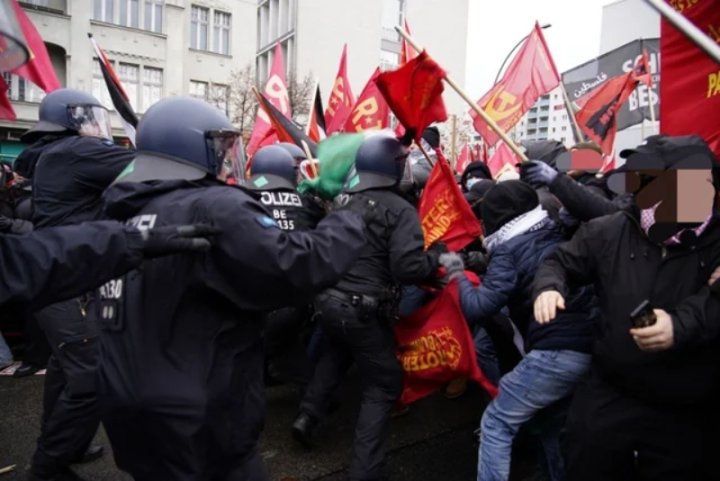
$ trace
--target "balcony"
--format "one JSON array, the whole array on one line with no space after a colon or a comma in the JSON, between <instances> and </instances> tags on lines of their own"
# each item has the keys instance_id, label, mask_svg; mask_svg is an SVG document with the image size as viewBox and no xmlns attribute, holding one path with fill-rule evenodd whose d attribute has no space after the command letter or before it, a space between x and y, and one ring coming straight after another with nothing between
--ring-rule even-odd
<instances>
[{"instance_id":1,"label":"balcony","mask_svg":"<svg viewBox=\"0 0 720 481\"><path fill-rule=\"evenodd\" d=\"M21 0L20 3L24 8L30 9L49 12L54 13L65 14L67 7L67 0Z\"/></svg>"}]
</instances>

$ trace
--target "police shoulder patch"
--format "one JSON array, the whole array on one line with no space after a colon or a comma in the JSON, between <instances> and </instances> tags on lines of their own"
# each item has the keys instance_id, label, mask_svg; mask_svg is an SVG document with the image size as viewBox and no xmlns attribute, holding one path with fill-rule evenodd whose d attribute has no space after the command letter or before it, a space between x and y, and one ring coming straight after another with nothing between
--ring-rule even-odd
<instances>
[{"instance_id":1,"label":"police shoulder patch","mask_svg":"<svg viewBox=\"0 0 720 481\"><path fill-rule=\"evenodd\" d=\"M265 215L261 216L257 216L255 219L262 227L266 228L270 228L274 227L276 228L280 228L276 221L270 217Z\"/></svg>"}]
</instances>

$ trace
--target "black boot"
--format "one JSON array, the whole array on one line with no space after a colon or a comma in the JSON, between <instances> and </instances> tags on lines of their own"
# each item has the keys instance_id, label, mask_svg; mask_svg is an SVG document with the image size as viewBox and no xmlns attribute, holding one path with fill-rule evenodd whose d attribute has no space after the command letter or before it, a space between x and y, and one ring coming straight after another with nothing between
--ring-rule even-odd
<instances>
[{"instance_id":1,"label":"black boot","mask_svg":"<svg viewBox=\"0 0 720 481\"><path fill-rule=\"evenodd\" d=\"M308 449L312 447L312 435L317 425L318 421L307 413L301 412L294 421L292 425L292 432L293 438Z\"/></svg>"},{"instance_id":2,"label":"black boot","mask_svg":"<svg viewBox=\"0 0 720 481\"><path fill-rule=\"evenodd\" d=\"M76 460L74 464L83 464L92 462L99 459L103 456L104 452L104 447L101 445L91 445L80 458Z\"/></svg>"}]
</instances>

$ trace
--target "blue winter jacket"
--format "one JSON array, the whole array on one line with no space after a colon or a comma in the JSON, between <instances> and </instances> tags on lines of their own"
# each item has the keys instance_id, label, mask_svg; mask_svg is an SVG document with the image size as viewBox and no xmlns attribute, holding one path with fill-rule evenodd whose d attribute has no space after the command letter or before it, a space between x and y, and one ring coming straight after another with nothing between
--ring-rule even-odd
<instances>
[{"instance_id":1,"label":"blue winter jacket","mask_svg":"<svg viewBox=\"0 0 720 481\"><path fill-rule=\"evenodd\" d=\"M460 300L465 317L471 324L481 322L499 312L504 306L508 306L511 318L524 336L527 352L533 349L548 350L573 350L583 352L591 352L593 322L597 315L596 301L591 286L572 291L565 300L566 309L558 312L558 317L549 324L541 325L535 321L533 313L532 284L535 274L544 258L552 252L565 240L561 231L552 222L539 229L513 237L499 245L492 252L487 270L480 287L475 287L463 275L460 280Z\"/></svg>"}]
</instances>

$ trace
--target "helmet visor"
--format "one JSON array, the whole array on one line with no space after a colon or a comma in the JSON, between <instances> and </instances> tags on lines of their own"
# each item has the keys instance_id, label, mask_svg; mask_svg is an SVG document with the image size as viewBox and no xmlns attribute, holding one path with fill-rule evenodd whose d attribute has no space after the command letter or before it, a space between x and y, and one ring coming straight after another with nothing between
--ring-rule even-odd
<instances>
[{"instance_id":1,"label":"helmet visor","mask_svg":"<svg viewBox=\"0 0 720 481\"><path fill-rule=\"evenodd\" d=\"M76 126L76 129L80 135L86 136L103 138L108 140L112 140L112 130L109 112L104 107L93 105L75 105L73 106L68 106L68 115L72 124Z\"/></svg>"},{"instance_id":2,"label":"helmet visor","mask_svg":"<svg viewBox=\"0 0 720 481\"><path fill-rule=\"evenodd\" d=\"M243 142L239 132L235 130L219 130L217 131L210 131L206 133L207 142L210 156L214 161L216 175L219 180L229 184L236 185L244 180L244 175L246 162L244 152Z\"/></svg>"}]
</instances>

